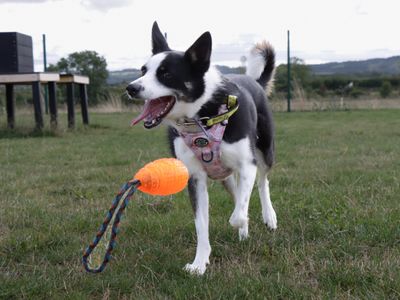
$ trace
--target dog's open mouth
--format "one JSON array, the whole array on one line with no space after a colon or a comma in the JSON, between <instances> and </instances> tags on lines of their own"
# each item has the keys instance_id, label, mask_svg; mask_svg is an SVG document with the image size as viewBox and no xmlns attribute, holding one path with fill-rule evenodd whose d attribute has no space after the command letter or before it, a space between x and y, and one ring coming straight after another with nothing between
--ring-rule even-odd
<instances>
[{"instance_id":1,"label":"dog's open mouth","mask_svg":"<svg viewBox=\"0 0 400 300\"><path fill-rule=\"evenodd\" d=\"M174 105L176 100L174 96L164 96L156 99L146 100L144 105L143 110L139 116L132 120L131 126L135 125L144 119L144 127L148 129L158 126L162 121L163 118L170 112Z\"/></svg>"}]
</instances>

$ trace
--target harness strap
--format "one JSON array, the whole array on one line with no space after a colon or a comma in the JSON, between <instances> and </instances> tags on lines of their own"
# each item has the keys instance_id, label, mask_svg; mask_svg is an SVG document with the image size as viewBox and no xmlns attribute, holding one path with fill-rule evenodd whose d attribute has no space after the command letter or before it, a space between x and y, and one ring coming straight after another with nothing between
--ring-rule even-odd
<instances>
[{"instance_id":1,"label":"harness strap","mask_svg":"<svg viewBox=\"0 0 400 300\"><path fill-rule=\"evenodd\" d=\"M218 115L209 119L203 124L198 120L194 120L193 125L197 125L200 129L194 132L184 130L179 132L185 143L193 152L202 165L208 176L213 179L223 179L230 175L233 172L228 168L224 166L221 160L221 153L220 148L221 144L228 120L237 110L239 106L236 96L229 95L224 103L220 106Z\"/></svg>"},{"instance_id":2,"label":"harness strap","mask_svg":"<svg viewBox=\"0 0 400 300\"><path fill-rule=\"evenodd\" d=\"M209 127L222 122L229 119L237 110L239 107L238 100L237 102L237 97L233 95L228 95L227 99L225 104L227 105L228 111L211 118L206 121L206 126Z\"/></svg>"},{"instance_id":3,"label":"harness strap","mask_svg":"<svg viewBox=\"0 0 400 300\"><path fill-rule=\"evenodd\" d=\"M221 156L220 147L226 126L221 123L219 123L206 130L207 136L203 131L195 132L181 132L180 134L184 141L186 145L190 148L202 165L208 176L213 179L221 179L225 178L230 175L232 171L224 166L221 160Z\"/></svg>"}]
</instances>

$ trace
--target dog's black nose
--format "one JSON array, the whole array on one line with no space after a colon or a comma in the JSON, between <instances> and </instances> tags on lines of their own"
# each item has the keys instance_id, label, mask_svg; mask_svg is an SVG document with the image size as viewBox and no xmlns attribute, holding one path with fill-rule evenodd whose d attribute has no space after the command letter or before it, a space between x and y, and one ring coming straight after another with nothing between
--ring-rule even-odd
<instances>
[{"instance_id":1,"label":"dog's black nose","mask_svg":"<svg viewBox=\"0 0 400 300\"><path fill-rule=\"evenodd\" d=\"M142 89L141 85L140 85L136 83L133 83L129 84L126 88L126 90L129 95L129 96L134 97L138 95L138 94Z\"/></svg>"}]
</instances>

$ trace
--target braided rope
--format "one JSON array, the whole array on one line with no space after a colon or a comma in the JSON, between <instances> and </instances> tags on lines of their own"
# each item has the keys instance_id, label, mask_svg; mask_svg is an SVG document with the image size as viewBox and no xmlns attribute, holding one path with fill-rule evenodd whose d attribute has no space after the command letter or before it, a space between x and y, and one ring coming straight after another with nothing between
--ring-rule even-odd
<instances>
[{"instance_id":1,"label":"braided rope","mask_svg":"<svg viewBox=\"0 0 400 300\"><path fill-rule=\"evenodd\" d=\"M122 186L120 190L112 202L112 204L104 220L93 241L86 249L84 253L82 258L82 262L86 271L93 273L98 273L103 271L106 265L111 259L111 254L116 244L115 240L118 232L118 228L121 218L123 212L129 202L130 197L133 195L140 183L138 180L133 180L128 182ZM101 264L98 268L94 268L90 267L90 258L89 261L87 260L100 241L106 231L109 224L113 218L114 216L114 221L112 224L111 235L105 255L103 260ZM119 202L123 198L122 204ZM115 209L119 206L118 210Z\"/></svg>"}]
</instances>

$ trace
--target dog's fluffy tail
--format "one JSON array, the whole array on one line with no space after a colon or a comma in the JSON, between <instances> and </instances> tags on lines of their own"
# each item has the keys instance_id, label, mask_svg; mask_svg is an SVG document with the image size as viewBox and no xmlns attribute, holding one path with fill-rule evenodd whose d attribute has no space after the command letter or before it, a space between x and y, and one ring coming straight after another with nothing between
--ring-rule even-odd
<instances>
[{"instance_id":1,"label":"dog's fluffy tail","mask_svg":"<svg viewBox=\"0 0 400 300\"><path fill-rule=\"evenodd\" d=\"M256 44L251 51L247 61L247 66L246 75L248 75L255 79L267 92L267 94L270 94L273 88L274 75L275 69L275 53L274 49L270 43L265 41Z\"/></svg>"}]
</instances>

